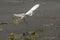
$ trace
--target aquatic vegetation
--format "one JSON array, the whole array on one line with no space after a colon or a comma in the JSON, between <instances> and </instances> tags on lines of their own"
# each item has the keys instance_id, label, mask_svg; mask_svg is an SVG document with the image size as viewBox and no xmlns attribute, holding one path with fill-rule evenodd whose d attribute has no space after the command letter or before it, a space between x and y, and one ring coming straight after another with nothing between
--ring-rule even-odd
<instances>
[{"instance_id":1,"label":"aquatic vegetation","mask_svg":"<svg viewBox=\"0 0 60 40\"><path fill-rule=\"evenodd\" d=\"M12 21L13 23L18 24L20 23L18 22L22 21L18 18L18 19Z\"/></svg>"},{"instance_id":2,"label":"aquatic vegetation","mask_svg":"<svg viewBox=\"0 0 60 40\"><path fill-rule=\"evenodd\" d=\"M14 38L13 37L16 39L20 38L24 40L34 40L39 37L37 32L41 32L38 30L36 31L32 31L20 33L18 34L10 33L10 38Z\"/></svg>"},{"instance_id":3,"label":"aquatic vegetation","mask_svg":"<svg viewBox=\"0 0 60 40\"><path fill-rule=\"evenodd\" d=\"M14 33L10 33L9 38L8 36L8 40L14 40L15 38Z\"/></svg>"},{"instance_id":4,"label":"aquatic vegetation","mask_svg":"<svg viewBox=\"0 0 60 40\"><path fill-rule=\"evenodd\" d=\"M23 21L19 18L12 17L12 20L8 22L10 23L8 24L18 24Z\"/></svg>"},{"instance_id":5,"label":"aquatic vegetation","mask_svg":"<svg viewBox=\"0 0 60 40\"><path fill-rule=\"evenodd\" d=\"M31 40L31 36L30 38L28 34L27 36L26 33L23 33L15 35L15 40L17 38L21 38L23 40Z\"/></svg>"},{"instance_id":6,"label":"aquatic vegetation","mask_svg":"<svg viewBox=\"0 0 60 40\"><path fill-rule=\"evenodd\" d=\"M36 32L32 32L31 35L32 40L34 40L38 37L37 36Z\"/></svg>"},{"instance_id":7,"label":"aquatic vegetation","mask_svg":"<svg viewBox=\"0 0 60 40\"><path fill-rule=\"evenodd\" d=\"M18 24L22 22L26 22L24 23L28 24L26 20L24 19L26 18L22 19L13 17L12 18L10 21L4 22L0 22L0 25L8 24L6 25L11 24Z\"/></svg>"}]
</instances>

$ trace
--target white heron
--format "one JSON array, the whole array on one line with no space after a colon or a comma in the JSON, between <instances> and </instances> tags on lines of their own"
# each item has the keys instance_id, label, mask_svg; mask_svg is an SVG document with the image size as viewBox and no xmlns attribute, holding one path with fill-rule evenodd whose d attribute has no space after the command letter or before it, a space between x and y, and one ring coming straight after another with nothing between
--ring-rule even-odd
<instances>
[{"instance_id":1,"label":"white heron","mask_svg":"<svg viewBox=\"0 0 60 40\"><path fill-rule=\"evenodd\" d=\"M13 14L13 15L22 19L27 15L30 16L32 16L34 11L41 5L39 4L37 4L33 6L28 12L20 14Z\"/></svg>"}]
</instances>

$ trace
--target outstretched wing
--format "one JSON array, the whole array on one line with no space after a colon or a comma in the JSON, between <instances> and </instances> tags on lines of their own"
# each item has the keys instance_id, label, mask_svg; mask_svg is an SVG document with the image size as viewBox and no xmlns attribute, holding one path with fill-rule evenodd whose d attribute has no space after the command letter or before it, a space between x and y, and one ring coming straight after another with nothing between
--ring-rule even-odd
<instances>
[{"instance_id":1,"label":"outstretched wing","mask_svg":"<svg viewBox=\"0 0 60 40\"><path fill-rule=\"evenodd\" d=\"M40 4L37 4L31 8L27 13L26 11L26 15L32 16L33 15L33 11L34 11L38 8Z\"/></svg>"},{"instance_id":2,"label":"outstretched wing","mask_svg":"<svg viewBox=\"0 0 60 40\"><path fill-rule=\"evenodd\" d=\"M32 16L33 14L33 12L31 12L28 14L26 15Z\"/></svg>"}]
</instances>

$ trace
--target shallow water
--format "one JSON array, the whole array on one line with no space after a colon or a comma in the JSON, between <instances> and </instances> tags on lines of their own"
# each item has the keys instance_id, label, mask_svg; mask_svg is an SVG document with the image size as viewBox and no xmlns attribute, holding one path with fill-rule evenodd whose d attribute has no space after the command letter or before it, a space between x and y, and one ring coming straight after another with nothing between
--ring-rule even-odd
<instances>
[{"instance_id":1,"label":"shallow water","mask_svg":"<svg viewBox=\"0 0 60 40\"><path fill-rule=\"evenodd\" d=\"M0 25L0 28L4 29L0 32L0 38L1 40L7 40L8 36L10 32L14 32L14 33L22 33L22 32L30 31L41 28L40 29L43 29L44 31L39 33L39 35L40 37L38 38L38 40L48 40L48 39L46 39L48 37L50 36L50 37L54 37L54 40L60 40L59 36L60 37L60 27L57 26L56 28L55 26L42 26L43 24L51 24L52 23L56 25L57 24L57 25L60 24L60 18L50 18L48 16L60 17L60 1L56 0L55 1L53 0L53 1L51 1L49 0L47 1L47 0L44 1L41 0L41 1L37 1L37 2L35 2L31 0L31 1L28 0L28 1L27 0L23 4L22 2L17 2L15 0L11 0L11 1L10 0L0 0L0 20L4 21L4 22L7 21L7 20L10 21L14 13L21 13L21 12L27 12L34 5L38 3L40 3L41 4L40 7L34 13L36 13L32 17L26 17L26 20L28 22L28 24L25 23L25 22L23 22L19 24L16 24L16 25L11 25L11 24L8 24L8 25ZM43 17L47 16L48 18L41 18L42 15ZM11 1L15 1L15 2L11 2ZM10 1L10 2L9 2ZM45 38L45 39L44 39Z\"/></svg>"}]
</instances>

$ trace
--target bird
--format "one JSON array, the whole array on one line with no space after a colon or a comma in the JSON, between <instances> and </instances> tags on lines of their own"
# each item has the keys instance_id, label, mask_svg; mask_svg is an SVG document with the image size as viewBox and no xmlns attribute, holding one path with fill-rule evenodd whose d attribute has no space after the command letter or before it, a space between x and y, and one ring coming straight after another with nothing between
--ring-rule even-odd
<instances>
[{"instance_id":1,"label":"bird","mask_svg":"<svg viewBox=\"0 0 60 40\"><path fill-rule=\"evenodd\" d=\"M21 19L22 19L26 16L32 16L34 11L41 5L39 4L37 4L33 6L30 10L25 13L19 14L13 14L13 16L17 17Z\"/></svg>"}]
</instances>

